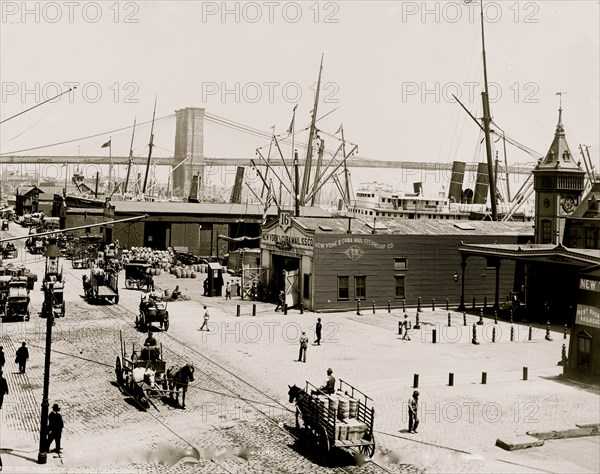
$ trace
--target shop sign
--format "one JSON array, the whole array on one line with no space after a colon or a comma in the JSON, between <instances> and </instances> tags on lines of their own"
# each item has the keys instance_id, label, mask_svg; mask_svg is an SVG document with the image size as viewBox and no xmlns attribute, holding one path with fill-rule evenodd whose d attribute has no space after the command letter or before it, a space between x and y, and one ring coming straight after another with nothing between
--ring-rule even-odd
<instances>
[{"instance_id":1,"label":"shop sign","mask_svg":"<svg viewBox=\"0 0 600 474\"><path fill-rule=\"evenodd\" d=\"M591 327L600 328L600 308L588 305L578 304L576 314L576 318L575 323L581 325Z\"/></svg>"}]
</instances>

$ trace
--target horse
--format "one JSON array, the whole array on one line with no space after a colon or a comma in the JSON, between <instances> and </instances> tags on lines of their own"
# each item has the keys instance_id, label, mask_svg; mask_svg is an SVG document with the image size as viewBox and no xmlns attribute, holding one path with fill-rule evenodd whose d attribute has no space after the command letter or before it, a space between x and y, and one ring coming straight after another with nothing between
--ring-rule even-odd
<instances>
[{"instance_id":1,"label":"horse","mask_svg":"<svg viewBox=\"0 0 600 474\"><path fill-rule=\"evenodd\" d=\"M306 414L303 413L304 401L309 396L307 392L303 389L295 385L291 386L288 385L289 389L288 393L289 397L289 403L296 403L296 412L295 416L296 420L296 428L300 428L299 419L299 415L302 415L304 426L308 426L310 423Z\"/></svg>"},{"instance_id":2,"label":"horse","mask_svg":"<svg viewBox=\"0 0 600 474\"><path fill-rule=\"evenodd\" d=\"M148 392L146 391L156 389L156 371L149 368L139 367L135 367L128 378L128 383L134 397L139 402L144 405L148 405Z\"/></svg>"},{"instance_id":3,"label":"horse","mask_svg":"<svg viewBox=\"0 0 600 474\"><path fill-rule=\"evenodd\" d=\"M179 404L179 389L182 393L182 399L181 408L185 410L185 398L188 384L190 381L194 381L194 368L190 363L182 367L175 366L168 369L166 375L170 393L169 395L172 400L175 392L175 400L178 406Z\"/></svg>"}]
</instances>

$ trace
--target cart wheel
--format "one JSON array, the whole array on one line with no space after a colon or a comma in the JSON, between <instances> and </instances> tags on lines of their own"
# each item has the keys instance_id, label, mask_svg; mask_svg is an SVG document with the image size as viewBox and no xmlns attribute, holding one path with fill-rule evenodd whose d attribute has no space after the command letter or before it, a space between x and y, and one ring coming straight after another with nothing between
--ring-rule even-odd
<instances>
[{"instance_id":1,"label":"cart wheel","mask_svg":"<svg viewBox=\"0 0 600 474\"><path fill-rule=\"evenodd\" d=\"M137 316L136 314L135 323L135 327L138 328L139 328L140 324L140 318L139 313Z\"/></svg>"},{"instance_id":2,"label":"cart wheel","mask_svg":"<svg viewBox=\"0 0 600 474\"><path fill-rule=\"evenodd\" d=\"M119 304L119 296L117 295L114 299L114 304Z\"/></svg>"},{"instance_id":3,"label":"cart wheel","mask_svg":"<svg viewBox=\"0 0 600 474\"><path fill-rule=\"evenodd\" d=\"M330 445L326 430L323 426L318 426L315 433L316 437L315 439L317 451L322 455L328 455L330 452Z\"/></svg>"},{"instance_id":4,"label":"cart wheel","mask_svg":"<svg viewBox=\"0 0 600 474\"><path fill-rule=\"evenodd\" d=\"M359 451L370 458L372 458L375 452L375 443L374 434L373 436L372 434L371 439L372 444L364 445L359 446Z\"/></svg>"},{"instance_id":5,"label":"cart wheel","mask_svg":"<svg viewBox=\"0 0 600 474\"><path fill-rule=\"evenodd\" d=\"M141 313L140 318L140 328L142 331L146 331L147 325L147 323L146 318L144 313Z\"/></svg>"},{"instance_id":6,"label":"cart wheel","mask_svg":"<svg viewBox=\"0 0 600 474\"><path fill-rule=\"evenodd\" d=\"M167 330L168 332L169 324L169 320L168 313L167 313L164 318L163 323L165 333Z\"/></svg>"},{"instance_id":7,"label":"cart wheel","mask_svg":"<svg viewBox=\"0 0 600 474\"><path fill-rule=\"evenodd\" d=\"M133 289L134 285L134 282L130 279L126 279L126 283L125 281L126 287L128 289Z\"/></svg>"},{"instance_id":8,"label":"cart wheel","mask_svg":"<svg viewBox=\"0 0 600 474\"><path fill-rule=\"evenodd\" d=\"M120 355L116 357L115 370L116 378L118 385L122 385L124 381L123 374L123 368L121 359Z\"/></svg>"},{"instance_id":9,"label":"cart wheel","mask_svg":"<svg viewBox=\"0 0 600 474\"><path fill-rule=\"evenodd\" d=\"M144 287L144 283L140 280L137 280L136 283L137 289L142 289Z\"/></svg>"}]
</instances>

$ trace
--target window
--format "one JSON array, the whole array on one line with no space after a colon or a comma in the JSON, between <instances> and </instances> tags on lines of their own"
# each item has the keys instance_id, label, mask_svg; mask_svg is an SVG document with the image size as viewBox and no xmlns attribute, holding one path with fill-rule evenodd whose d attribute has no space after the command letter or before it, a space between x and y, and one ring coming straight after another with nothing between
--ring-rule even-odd
<instances>
[{"instance_id":1,"label":"window","mask_svg":"<svg viewBox=\"0 0 600 474\"><path fill-rule=\"evenodd\" d=\"M407 258L394 258L394 271L406 270L407 268Z\"/></svg>"},{"instance_id":2,"label":"window","mask_svg":"<svg viewBox=\"0 0 600 474\"><path fill-rule=\"evenodd\" d=\"M398 298L405 298L405 275L396 275L394 276L395 280L395 297Z\"/></svg>"},{"instance_id":3,"label":"window","mask_svg":"<svg viewBox=\"0 0 600 474\"><path fill-rule=\"evenodd\" d=\"M549 220L542 220L541 223L541 243L544 244L548 244L552 243L552 222Z\"/></svg>"},{"instance_id":4,"label":"window","mask_svg":"<svg viewBox=\"0 0 600 474\"><path fill-rule=\"evenodd\" d=\"M597 249L599 248L598 243L598 229L594 228L587 228L585 229L585 233L586 241L585 248L590 249Z\"/></svg>"},{"instance_id":5,"label":"window","mask_svg":"<svg viewBox=\"0 0 600 474\"><path fill-rule=\"evenodd\" d=\"M338 300L348 300L349 298L349 277L347 276L338 276Z\"/></svg>"},{"instance_id":6,"label":"window","mask_svg":"<svg viewBox=\"0 0 600 474\"><path fill-rule=\"evenodd\" d=\"M310 280L311 275L309 274L304 274L303 283L303 298L306 299L310 299Z\"/></svg>"},{"instance_id":7,"label":"window","mask_svg":"<svg viewBox=\"0 0 600 474\"><path fill-rule=\"evenodd\" d=\"M355 276L355 298L360 300L361 299L366 299L366 276Z\"/></svg>"},{"instance_id":8,"label":"window","mask_svg":"<svg viewBox=\"0 0 600 474\"><path fill-rule=\"evenodd\" d=\"M584 367L590 367L591 357L591 338L587 334L578 335L577 356L578 354L578 365Z\"/></svg>"}]
</instances>

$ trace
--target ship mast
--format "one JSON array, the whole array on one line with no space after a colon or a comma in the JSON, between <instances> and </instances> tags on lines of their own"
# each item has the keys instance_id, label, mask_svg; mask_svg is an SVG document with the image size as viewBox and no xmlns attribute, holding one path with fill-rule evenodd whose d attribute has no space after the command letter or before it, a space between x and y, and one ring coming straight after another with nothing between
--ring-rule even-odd
<instances>
[{"instance_id":1,"label":"ship mast","mask_svg":"<svg viewBox=\"0 0 600 474\"><path fill-rule=\"evenodd\" d=\"M155 99L151 129L149 147L149 152L147 161L145 174L142 191L142 194L145 195L147 184L148 176L150 168L153 144L153 139L154 135L153 132L155 120L155 115L157 98L155 96Z\"/></svg>"},{"instance_id":2,"label":"ship mast","mask_svg":"<svg viewBox=\"0 0 600 474\"><path fill-rule=\"evenodd\" d=\"M136 123L136 118L134 118L134 122L131 141L129 154L129 158L127 172L125 181L124 186L123 193L126 193L128 189L128 184L130 179L130 175L133 159L133 147L135 131Z\"/></svg>"},{"instance_id":3,"label":"ship mast","mask_svg":"<svg viewBox=\"0 0 600 474\"><path fill-rule=\"evenodd\" d=\"M315 93L315 99L313 108L307 148L307 153L304 171L303 180L300 196L300 204L305 206L305 197L308 191L310 179L312 163L312 156L313 152L312 148L313 144L313 139L315 135L316 125L316 121L319 98L321 81L323 59L323 55L322 53L318 78L317 87Z\"/></svg>"},{"instance_id":4,"label":"ship mast","mask_svg":"<svg viewBox=\"0 0 600 474\"><path fill-rule=\"evenodd\" d=\"M492 220L497 221L496 194L496 189L494 177L493 161L490 134L490 126L491 118L489 100L489 98L485 43L484 30L483 0L480 0L481 31L482 39L482 53L483 61L484 83L484 92L482 93L483 113L483 124L485 139L487 164L491 206Z\"/></svg>"}]
</instances>

